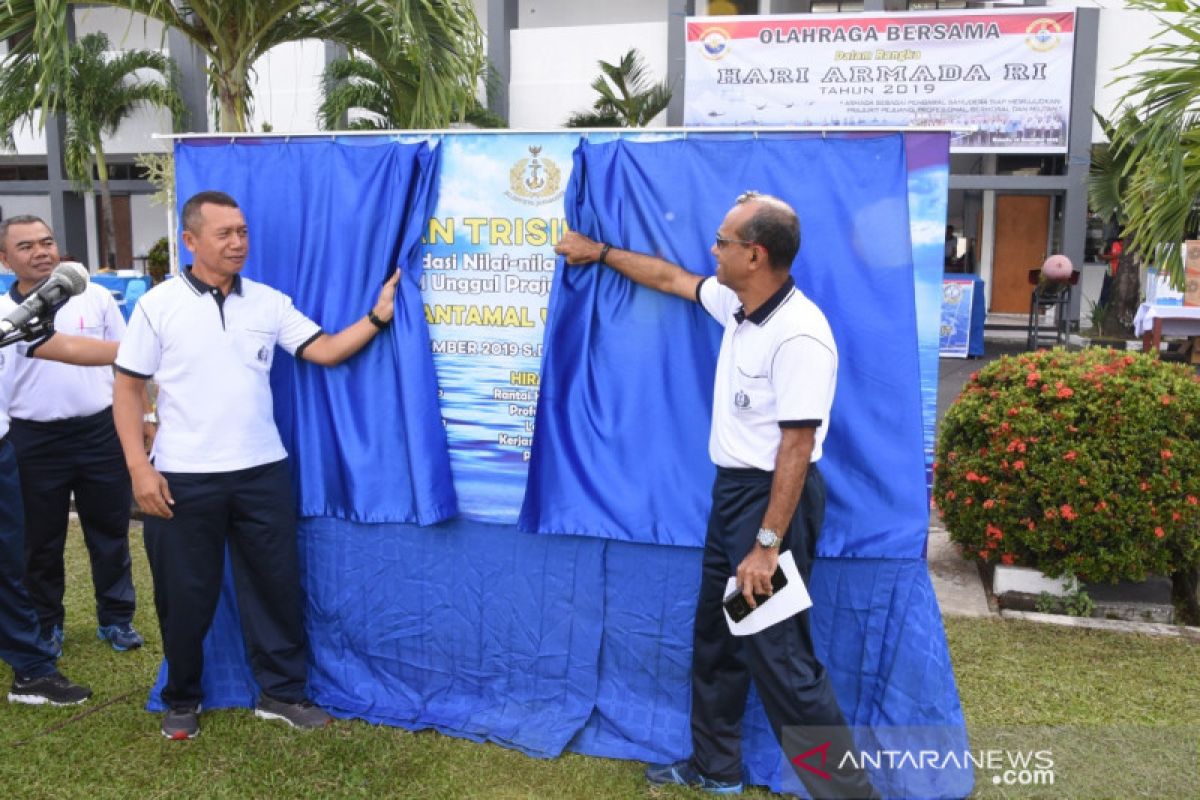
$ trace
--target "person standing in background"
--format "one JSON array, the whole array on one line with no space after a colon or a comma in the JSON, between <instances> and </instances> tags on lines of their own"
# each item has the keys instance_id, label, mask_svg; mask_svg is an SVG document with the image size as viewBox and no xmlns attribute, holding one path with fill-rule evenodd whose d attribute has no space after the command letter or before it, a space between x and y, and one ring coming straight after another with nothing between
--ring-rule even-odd
<instances>
[{"instance_id":1,"label":"person standing in background","mask_svg":"<svg viewBox=\"0 0 1200 800\"><path fill-rule=\"evenodd\" d=\"M9 436L17 457L25 517L25 585L38 615L42 635L56 655L61 654L64 639L65 547L72 494L90 558L98 624L97 636L120 652L142 646L143 638L132 626L136 603L128 541L132 493L112 415L112 369L108 366L79 366L23 357L14 363ZM18 216L0 223L0 255L17 277L7 297L18 306L62 261L52 231L40 217ZM54 327L58 332L115 343L124 335L125 322L109 290L90 282L83 293L70 298L55 314Z\"/></svg>"}]
</instances>

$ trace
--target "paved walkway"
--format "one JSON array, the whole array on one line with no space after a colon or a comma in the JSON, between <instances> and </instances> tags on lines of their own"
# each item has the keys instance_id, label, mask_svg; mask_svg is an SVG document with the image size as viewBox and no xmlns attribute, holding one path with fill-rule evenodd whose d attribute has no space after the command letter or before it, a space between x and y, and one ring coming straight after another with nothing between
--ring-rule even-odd
<instances>
[{"instance_id":1,"label":"paved walkway","mask_svg":"<svg viewBox=\"0 0 1200 800\"><path fill-rule=\"evenodd\" d=\"M955 616L987 616L995 613L989 606L988 598L975 563L962 558L958 547L951 542L935 511L931 511L927 558L931 580L943 614ZM986 338L984 356L972 359L944 358L940 360L939 371L937 418L939 426L946 411L958 396L971 374L1002 355L1023 352L1026 334L1022 331L1016 336Z\"/></svg>"}]
</instances>

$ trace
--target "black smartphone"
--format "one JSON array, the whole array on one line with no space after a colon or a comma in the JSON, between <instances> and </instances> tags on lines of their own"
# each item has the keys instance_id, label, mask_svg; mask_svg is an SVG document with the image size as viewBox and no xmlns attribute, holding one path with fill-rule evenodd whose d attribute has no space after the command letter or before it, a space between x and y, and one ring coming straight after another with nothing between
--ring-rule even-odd
<instances>
[{"instance_id":1,"label":"black smartphone","mask_svg":"<svg viewBox=\"0 0 1200 800\"><path fill-rule=\"evenodd\" d=\"M723 602L725 608L731 619L735 622L739 622L753 611L740 590L735 590L735 592L726 597ZM782 569L778 566L771 578L772 592L777 593L787 585L787 579ZM757 607L770 600L773 595L753 595Z\"/></svg>"}]
</instances>

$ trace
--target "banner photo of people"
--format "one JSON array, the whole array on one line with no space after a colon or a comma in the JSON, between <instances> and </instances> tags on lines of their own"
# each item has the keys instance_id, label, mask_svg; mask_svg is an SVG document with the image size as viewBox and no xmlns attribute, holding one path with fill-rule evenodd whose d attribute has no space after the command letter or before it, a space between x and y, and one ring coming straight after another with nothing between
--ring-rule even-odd
<instances>
[{"instance_id":1,"label":"banner photo of people","mask_svg":"<svg viewBox=\"0 0 1200 800\"><path fill-rule=\"evenodd\" d=\"M760 126L775 125L833 127L911 126L926 127L968 126L954 135L950 148L955 152L1018 152L1051 153L1066 152L1074 42L1074 12L1043 9L1038 11L966 11L956 14L857 14L688 18L686 40L685 124L691 126Z\"/></svg>"},{"instance_id":2,"label":"banner photo of people","mask_svg":"<svg viewBox=\"0 0 1200 800\"><path fill-rule=\"evenodd\" d=\"M424 238L421 288L439 382L439 393L460 513L472 519L500 524L515 524L525 490L537 405L546 311L556 263L553 247L566 229L562 203L578 135L543 135L529 136L461 136L445 138L438 202Z\"/></svg>"}]
</instances>

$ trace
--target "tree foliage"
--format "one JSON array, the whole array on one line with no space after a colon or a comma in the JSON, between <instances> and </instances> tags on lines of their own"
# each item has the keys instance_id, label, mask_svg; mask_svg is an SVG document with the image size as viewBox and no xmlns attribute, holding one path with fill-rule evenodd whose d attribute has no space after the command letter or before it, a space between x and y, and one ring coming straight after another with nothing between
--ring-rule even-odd
<instances>
[{"instance_id":1,"label":"tree foliage","mask_svg":"<svg viewBox=\"0 0 1200 800\"><path fill-rule=\"evenodd\" d=\"M100 188L109 252L105 254L107 266L115 266L115 237L111 197L108 186L108 169L104 148L104 138L114 135L125 120L141 106L156 106L168 109L177 121L183 113L183 103L175 87L174 63L158 51L142 50L112 51L107 36L95 32L84 37L67 50L67 71L45 85L45 106L38 105L37 96L46 74L37 58L8 57L0 68L0 131L4 132L6 145L12 146L12 131L21 120L31 124L42 107L66 116L66 133L63 144L64 165L67 174L82 191L92 188L94 163ZM159 79L148 79L147 72L158 73Z\"/></svg>"},{"instance_id":2,"label":"tree foliage","mask_svg":"<svg viewBox=\"0 0 1200 800\"><path fill-rule=\"evenodd\" d=\"M602 73L592 82L591 87L599 96L594 102L591 111L576 112L569 117L566 126L574 128L612 127L643 127L669 106L671 92L666 82L652 83L647 66L636 48L625 53L617 64L613 64L600 60L598 64Z\"/></svg>"},{"instance_id":3,"label":"tree foliage","mask_svg":"<svg viewBox=\"0 0 1200 800\"><path fill-rule=\"evenodd\" d=\"M351 2L288 0L111 0L94 4L125 9L146 16L182 33L207 56L209 83L217 104L221 131L247 131L251 95L250 80L253 64L274 46L309 39L337 42L382 64L399 57L408 60L417 70L406 127L442 127L463 115L473 102L475 81L484 61L482 33L469 0L358 0ZM50 86L68 70L67 15L72 4L61 0L0 0L0 38L19 37L13 53L19 59L38 59L43 75L34 94L37 102L47 106Z\"/></svg>"},{"instance_id":4,"label":"tree foliage","mask_svg":"<svg viewBox=\"0 0 1200 800\"><path fill-rule=\"evenodd\" d=\"M335 60L326 67L322 81L322 100L318 113L319 123L324 130L343 128L343 120L353 113L355 118L344 125L351 130L393 130L409 128L410 113L418 87L415 66L394 58L386 68L369 59L354 55L349 58ZM479 128L506 128L506 122L474 101L462 114L462 121Z\"/></svg>"},{"instance_id":5,"label":"tree foliage","mask_svg":"<svg viewBox=\"0 0 1200 800\"><path fill-rule=\"evenodd\" d=\"M1184 277L1178 246L1185 238L1196 236L1196 207L1200 194L1200 4L1195 0L1139 0L1134 7L1174 13L1162 17L1162 28L1151 44L1134 54L1130 63L1149 63L1153 66L1129 78L1129 85L1121 102L1128 110L1113 120L1110 141L1123 162L1121 200L1129 249L1158 267L1166 268L1178 289L1183 287Z\"/></svg>"}]
</instances>

